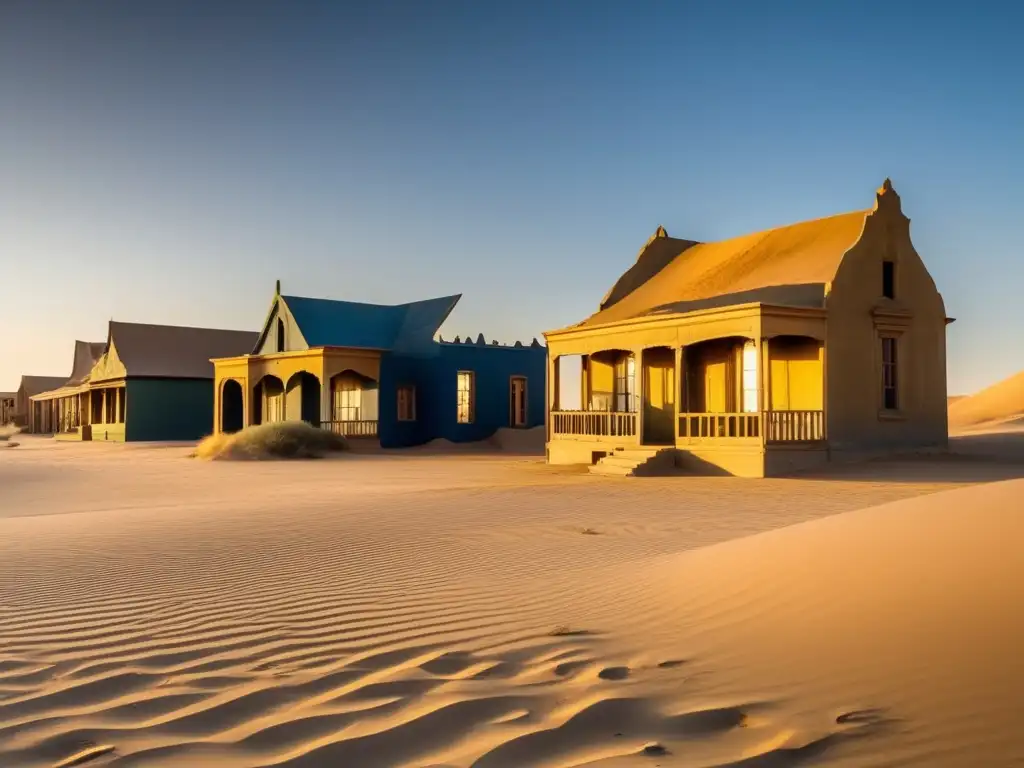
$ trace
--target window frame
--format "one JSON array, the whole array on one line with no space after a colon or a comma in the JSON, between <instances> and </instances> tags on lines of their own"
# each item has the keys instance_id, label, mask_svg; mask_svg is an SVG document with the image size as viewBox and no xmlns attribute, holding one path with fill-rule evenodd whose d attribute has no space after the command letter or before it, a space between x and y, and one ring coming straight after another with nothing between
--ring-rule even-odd
<instances>
[{"instance_id":1,"label":"window frame","mask_svg":"<svg viewBox=\"0 0 1024 768\"><path fill-rule=\"evenodd\" d=\"M470 370L458 370L456 380L456 424L471 424L475 422L475 397L476 393L475 378L475 372ZM468 387L463 390L462 383L464 379L468 382ZM463 407L464 403L463 392L465 392L465 415Z\"/></svg>"},{"instance_id":2,"label":"window frame","mask_svg":"<svg viewBox=\"0 0 1024 768\"><path fill-rule=\"evenodd\" d=\"M619 413L637 413L636 380L636 356L632 353L628 353L616 360L613 367L613 373L612 412Z\"/></svg>"},{"instance_id":3,"label":"window frame","mask_svg":"<svg viewBox=\"0 0 1024 768\"><path fill-rule=\"evenodd\" d=\"M414 422L417 420L416 405L416 388L414 384L401 384L397 387L396 394L396 401L397 421L402 422ZM403 402L407 406L403 410ZM403 401L403 394L407 395Z\"/></svg>"},{"instance_id":4,"label":"window frame","mask_svg":"<svg viewBox=\"0 0 1024 768\"><path fill-rule=\"evenodd\" d=\"M509 381L509 426L512 428L526 428L529 422L528 381L528 377L524 375L518 374L510 376ZM522 381L522 423L517 422L516 418L518 414L515 407L515 390L514 386L516 381Z\"/></svg>"},{"instance_id":5,"label":"window frame","mask_svg":"<svg viewBox=\"0 0 1024 768\"><path fill-rule=\"evenodd\" d=\"M900 381L900 368L899 335L886 333L879 336L880 342L880 399L881 410L887 414L899 413L901 406ZM887 359L887 353L891 349L891 359ZM889 396L891 392L891 404Z\"/></svg>"}]
</instances>

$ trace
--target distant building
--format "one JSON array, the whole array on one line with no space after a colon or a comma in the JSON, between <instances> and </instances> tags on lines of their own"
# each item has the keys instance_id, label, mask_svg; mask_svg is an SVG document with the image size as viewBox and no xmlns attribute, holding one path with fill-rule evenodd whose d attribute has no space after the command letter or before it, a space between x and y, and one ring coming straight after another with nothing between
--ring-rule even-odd
<instances>
[{"instance_id":1,"label":"distant building","mask_svg":"<svg viewBox=\"0 0 1024 768\"><path fill-rule=\"evenodd\" d=\"M94 342L76 341L70 376L57 387L33 394L30 399L28 431L46 434L64 434L74 432L80 424L83 399L82 395L86 390L86 382L92 368L102 355L105 347L105 342Z\"/></svg>"},{"instance_id":2,"label":"distant building","mask_svg":"<svg viewBox=\"0 0 1024 768\"><path fill-rule=\"evenodd\" d=\"M11 424L14 422L15 412L16 392L0 392L0 426Z\"/></svg>"},{"instance_id":3,"label":"distant building","mask_svg":"<svg viewBox=\"0 0 1024 768\"><path fill-rule=\"evenodd\" d=\"M549 349L548 456L551 463L596 463L594 470L617 474L640 473L665 461L693 470L759 477L811 467L840 456L857 457L947 444L946 326L949 322L941 295L914 247L899 197L887 179L877 194L874 209L818 219L721 242L707 243L671 238L660 228L601 302L598 313L573 326L545 334ZM559 361L569 355L582 355L581 409L570 410L560 407Z\"/></svg>"},{"instance_id":4,"label":"distant building","mask_svg":"<svg viewBox=\"0 0 1024 768\"><path fill-rule=\"evenodd\" d=\"M32 426L32 397L46 391L62 386L67 380L63 377L23 375L18 390L15 394L14 423L29 432L33 431Z\"/></svg>"},{"instance_id":5,"label":"distant building","mask_svg":"<svg viewBox=\"0 0 1024 768\"><path fill-rule=\"evenodd\" d=\"M435 341L434 336L461 296L452 296L391 306L281 295L278 287L261 331L249 354L214 359L216 396L214 431L234 432L248 425L298 419L347 436L375 441L385 448L418 445L440 437L457 443L485 439L502 427L531 427L544 424L545 349L539 344L505 346L486 342L483 336L460 343Z\"/></svg>"},{"instance_id":6,"label":"distant building","mask_svg":"<svg viewBox=\"0 0 1024 768\"><path fill-rule=\"evenodd\" d=\"M214 401L212 357L239 354L251 348L259 335L253 332L142 324L110 321L107 341L101 344L77 342L72 378L33 396L32 431L58 434L65 439L117 441L193 441L207 434L213 417Z\"/></svg>"}]
</instances>

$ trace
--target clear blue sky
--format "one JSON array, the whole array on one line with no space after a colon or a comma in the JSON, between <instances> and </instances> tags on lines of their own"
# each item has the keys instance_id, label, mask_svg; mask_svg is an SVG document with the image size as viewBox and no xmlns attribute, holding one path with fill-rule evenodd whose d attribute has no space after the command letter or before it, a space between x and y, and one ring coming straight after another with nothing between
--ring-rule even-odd
<instances>
[{"instance_id":1,"label":"clear blue sky","mask_svg":"<svg viewBox=\"0 0 1024 768\"><path fill-rule=\"evenodd\" d=\"M870 205L882 179L890 175L913 222L912 234L957 321L949 332L950 391L972 391L1024 367L1024 56L1020 33L1022 13L1010 5L866 2L709 3L287 2L4 1L0 7L0 255L5 323L0 339L0 389L15 389L21 374L67 375L74 339L102 340L107 319L257 329L279 277L287 293L392 303L462 291L464 298L443 333L524 341L587 316L659 223L675 236L708 241Z\"/></svg>"}]
</instances>

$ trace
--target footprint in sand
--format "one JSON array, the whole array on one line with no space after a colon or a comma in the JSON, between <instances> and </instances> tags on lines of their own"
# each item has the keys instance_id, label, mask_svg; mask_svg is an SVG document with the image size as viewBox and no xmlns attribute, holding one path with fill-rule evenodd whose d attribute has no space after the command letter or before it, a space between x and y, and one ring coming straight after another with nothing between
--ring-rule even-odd
<instances>
[{"instance_id":1,"label":"footprint in sand","mask_svg":"<svg viewBox=\"0 0 1024 768\"><path fill-rule=\"evenodd\" d=\"M619 681L627 679L630 675L630 671L629 667L623 666L616 666L614 667L608 667L603 669L598 673L598 677L605 680L614 681Z\"/></svg>"},{"instance_id":2,"label":"footprint in sand","mask_svg":"<svg viewBox=\"0 0 1024 768\"><path fill-rule=\"evenodd\" d=\"M683 660L667 660L659 663L657 668L667 669L679 667L685 663Z\"/></svg>"}]
</instances>

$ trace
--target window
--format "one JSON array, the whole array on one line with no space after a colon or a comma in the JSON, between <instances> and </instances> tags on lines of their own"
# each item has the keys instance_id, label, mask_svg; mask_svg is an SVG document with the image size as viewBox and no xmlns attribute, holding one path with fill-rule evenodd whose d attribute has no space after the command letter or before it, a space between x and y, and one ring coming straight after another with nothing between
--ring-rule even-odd
<instances>
[{"instance_id":1,"label":"window","mask_svg":"<svg viewBox=\"0 0 1024 768\"><path fill-rule=\"evenodd\" d=\"M285 351L285 334L284 323L279 317L276 322L276 351L280 353Z\"/></svg>"},{"instance_id":2,"label":"window","mask_svg":"<svg viewBox=\"0 0 1024 768\"><path fill-rule=\"evenodd\" d=\"M882 296L889 299L895 299L895 262L888 260L882 261Z\"/></svg>"},{"instance_id":3,"label":"window","mask_svg":"<svg viewBox=\"0 0 1024 768\"><path fill-rule=\"evenodd\" d=\"M411 385L399 385L397 392L397 417L399 421L415 421L416 417L415 398L415 387Z\"/></svg>"},{"instance_id":4,"label":"window","mask_svg":"<svg viewBox=\"0 0 1024 768\"><path fill-rule=\"evenodd\" d=\"M475 415L475 385L473 372L467 371L460 371L457 375L457 422L464 424L472 423Z\"/></svg>"},{"instance_id":5,"label":"window","mask_svg":"<svg viewBox=\"0 0 1024 768\"><path fill-rule=\"evenodd\" d=\"M630 354L618 359L615 364L614 399L614 412L636 412L635 383L635 357Z\"/></svg>"},{"instance_id":6,"label":"window","mask_svg":"<svg viewBox=\"0 0 1024 768\"><path fill-rule=\"evenodd\" d=\"M525 427L527 424L527 381L526 377L520 376L513 376L510 380L510 425L514 427Z\"/></svg>"},{"instance_id":7,"label":"window","mask_svg":"<svg viewBox=\"0 0 1024 768\"><path fill-rule=\"evenodd\" d=\"M352 422L361 420L362 389L354 378L344 376L337 381L333 399L333 422Z\"/></svg>"},{"instance_id":8,"label":"window","mask_svg":"<svg viewBox=\"0 0 1024 768\"><path fill-rule=\"evenodd\" d=\"M742 359L743 363L742 378L742 411L748 413L756 413L758 409L758 371L757 348L755 342L747 342L743 349Z\"/></svg>"},{"instance_id":9,"label":"window","mask_svg":"<svg viewBox=\"0 0 1024 768\"><path fill-rule=\"evenodd\" d=\"M898 372L897 339L893 337L883 337L881 341L882 347L882 370L883 406L884 410L897 410L899 406L898 393Z\"/></svg>"}]
</instances>

